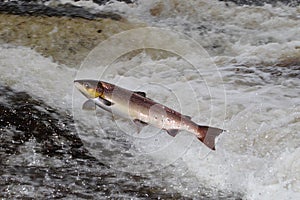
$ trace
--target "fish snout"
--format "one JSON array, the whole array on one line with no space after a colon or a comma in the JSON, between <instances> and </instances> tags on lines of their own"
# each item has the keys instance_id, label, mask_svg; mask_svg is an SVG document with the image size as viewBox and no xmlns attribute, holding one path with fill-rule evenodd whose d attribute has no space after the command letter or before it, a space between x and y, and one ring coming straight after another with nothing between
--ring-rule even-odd
<instances>
[{"instance_id":1,"label":"fish snout","mask_svg":"<svg viewBox=\"0 0 300 200\"><path fill-rule=\"evenodd\" d=\"M103 89L102 85L100 81L92 80L75 80L74 83L75 87L85 96L88 98L95 98L101 96L103 93Z\"/></svg>"}]
</instances>

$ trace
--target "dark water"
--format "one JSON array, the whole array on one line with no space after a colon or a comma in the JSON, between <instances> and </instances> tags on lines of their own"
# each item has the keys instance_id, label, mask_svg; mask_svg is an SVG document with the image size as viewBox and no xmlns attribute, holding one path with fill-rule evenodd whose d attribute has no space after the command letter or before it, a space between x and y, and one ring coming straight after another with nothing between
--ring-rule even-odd
<instances>
[{"instance_id":1,"label":"dark water","mask_svg":"<svg viewBox=\"0 0 300 200\"><path fill-rule=\"evenodd\" d=\"M80 7L68 4L67 4L60 6L53 7L47 6L46 5L34 2L22 1L14 1L10 2L0 2L0 13L4 13L20 15L47 16L61 16L74 17L78 17L86 19L106 18L110 18L116 20L120 20L121 16L117 14L108 12L96 12L98 13L93 12L93 13Z\"/></svg>"},{"instance_id":2,"label":"dark water","mask_svg":"<svg viewBox=\"0 0 300 200\"><path fill-rule=\"evenodd\" d=\"M42 15L49 16L59 16L78 17L87 19L106 18L110 18L116 20L120 20L122 17L118 14L110 12L96 11L95 10L83 9L82 7L76 6L69 4L55 4L55 6L47 5L44 3L52 2L52 0L32 0L8 1L0 0L0 13L5 13L21 15L31 15L38 16ZM241 6L246 5L251 5L262 6L266 4L270 4L274 6L282 4L290 6L296 6L300 4L300 0L275 0L277 1L269 0L220 0L218 1L232 2L236 4ZM109 0L93 0L93 2L99 5L103 5L108 4L112 1ZM137 4L139 1L129 0L117 0L128 4ZM73 1L77 2L76 0Z\"/></svg>"}]
</instances>

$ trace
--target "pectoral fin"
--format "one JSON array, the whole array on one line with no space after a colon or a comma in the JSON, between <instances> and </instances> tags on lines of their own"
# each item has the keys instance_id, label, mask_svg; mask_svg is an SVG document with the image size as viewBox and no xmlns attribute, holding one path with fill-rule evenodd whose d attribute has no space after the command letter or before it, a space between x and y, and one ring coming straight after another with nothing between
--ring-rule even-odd
<instances>
[{"instance_id":1,"label":"pectoral fin","mask_svg":"<svg viewBox=\"0 0 300 200\"><path fill-rule=\"evenodd\" d=\"M144 97L146 97L146 93L141 91L134 91L134 93Z\"/></svg>"},{"instance_id":2,"label":"pectoral fin","mask_svg":"<svg viewBox=\"0 0 300 200\"><path fill-rule=\"evenodd\" d=\"M93 100L89 99L90 100L85 101L82 106L82 109L85 110L95 110L96 109L96 105Z\"/></svg>"},{"instance_id":3,"label":"pectoral fin","mask_svg":"<svg viewBox=\"0 0 300 200\"><path fill-rule=\"evenodd\" d=\"M179 130L177 129L170 129L166 130L169 135L173 137L174 137L178 134Z\"/></svg>"}]
</instances>

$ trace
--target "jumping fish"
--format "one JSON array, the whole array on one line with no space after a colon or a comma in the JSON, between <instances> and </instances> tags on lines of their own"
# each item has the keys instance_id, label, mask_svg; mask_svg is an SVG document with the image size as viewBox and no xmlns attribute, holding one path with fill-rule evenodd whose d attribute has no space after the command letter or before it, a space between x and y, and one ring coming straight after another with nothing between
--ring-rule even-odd
<instances>
[{"instance_id":1,"label":"jumping fish","mask_svg":"<svg viewBox=\"0 0 300 200\"><path fill-rule=\"evenodd\" d=\"M94 110L98 106L103 109L119 116L130 119L139 126L144 126L149 124L161 129L166 130L168 134L174 137L176 136L179 130L185 130L196 135L198 139L211 149L215 151L215 138L223 132L222 129L206 126L199 125L192 121L191 118L161 104L154 101L146 96L146 93L139 91L134 91L128 90L107 82L95 80L75 80L74 83L76 87L88 100L83 104L82 108L86 110Z\"/></svg>"}]
</instances>

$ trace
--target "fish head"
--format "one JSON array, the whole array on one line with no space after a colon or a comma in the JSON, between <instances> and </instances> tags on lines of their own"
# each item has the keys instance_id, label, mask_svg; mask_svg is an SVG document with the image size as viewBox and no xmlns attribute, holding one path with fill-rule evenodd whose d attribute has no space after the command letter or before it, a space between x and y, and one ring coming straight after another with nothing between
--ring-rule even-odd
<instances>
[{"instance_id":1,"label":"fish head","mask_svg":"<svg viewBox=\"0 0 300 200\"><path fill-rule=\"evenodd\" d=\"M76 88L85 96L90 99L92 98L103 97L104 93L104 88L101 81L93 80L75 80L74 83Z\"/></svg>"}]
</instances>

